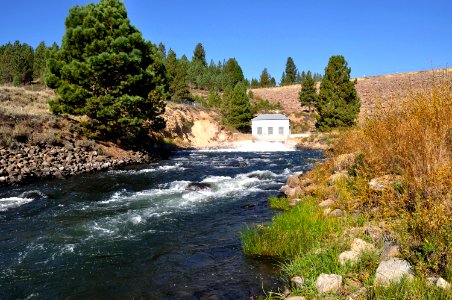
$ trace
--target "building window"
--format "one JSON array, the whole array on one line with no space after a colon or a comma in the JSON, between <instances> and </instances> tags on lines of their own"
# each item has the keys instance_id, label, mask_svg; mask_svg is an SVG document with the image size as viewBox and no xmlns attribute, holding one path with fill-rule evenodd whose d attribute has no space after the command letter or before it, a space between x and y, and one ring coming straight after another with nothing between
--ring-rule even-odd
<instances>
[{"instance_id":1,"label":"building window","mask_svg":"<svg viewBox=\"0 0 452 300\"><path fill-rule=\"evenodd\" d=\"M262 127L257 127L257 135L262 135Z\"/></svg>"},{"instance_id":2,"label":"building window","mask_svg":"<svg viewBox=\"0 0 452 300\"><path fill-rule=\"evenodd\" d=\"M273 135L273 127L268 127L268 135Z\"/></svg>"},{"instance_id":3,"label":"building window","mask_svg":"<svg viewBox=\"0 0 452 300\"><path fill-rule=\"evenodd\" d=\"M279 127L279 135L284 135L284 127Z\"/></svg>"}]
</instances>

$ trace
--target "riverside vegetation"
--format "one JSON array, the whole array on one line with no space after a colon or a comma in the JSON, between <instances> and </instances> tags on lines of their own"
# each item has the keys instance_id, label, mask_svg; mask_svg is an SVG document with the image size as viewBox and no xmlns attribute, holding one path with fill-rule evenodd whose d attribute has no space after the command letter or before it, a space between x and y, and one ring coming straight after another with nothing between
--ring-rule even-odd
<instances>
[{"instance_id":1,"label":"riverside vegetation","mask_svg":"<svg viewBox=\"0 0 452 300\"><path fill-rule=\"evenodd\" d=\"M331 150L327 152L328 159L309 172L289 179L285 191L287 197L270 199L271 207L287 211L273 218L273 223L257 225L242 232L243 249L247 255L272 257L280 262L282 273L287 280L287 291L267 293L269 299L302 296L311 299L326 296L330 299L452 299L452 292L449 284L452 280L452 129L452 87L449 73L439 78L432 78L431 83L420 91L412 92L406 99L400 99L390 108L381 108L374 111L371 117L356 127L335 133L336 137ZM379 277L380 265L387 259L392 262L403 262L409 271L405 276L384 284ZM342 283L335 290L322 294L316 281L322 273L341 275ZM344 258L359 237L369 247L352 259Z\"/></svg>"}]
</instances>

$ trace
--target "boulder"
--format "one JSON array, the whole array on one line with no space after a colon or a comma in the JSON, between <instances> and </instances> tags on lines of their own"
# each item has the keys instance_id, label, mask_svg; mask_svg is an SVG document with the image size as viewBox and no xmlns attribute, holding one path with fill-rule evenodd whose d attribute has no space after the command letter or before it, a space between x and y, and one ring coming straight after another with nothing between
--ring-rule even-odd
<instances>
[{"instance_id":1,"label":"boulder","mask_svg":"<svg viewBox=\"0 0 452 300\"><path fill-rule=\"evenodd\" d=\"M316 285L317 288L319 293L337 292L341 287L342 285L342 276L334 274L319 274L321 275L317 278Z\"/></svg>"},{"instance_id":2,"label":"boulder","mask_svg":"<svg viewBox=\"0 0 452 300\"><path fill-rule=\"evenodd\" d=\"M377 269L375 278L374 285L379 286L386 286L392 283L398 283L404 277L410 280L414 278L413 271L410 264L404 260L392 258L388 260L380 262L380 263Z\"/></svg>"}]
</instances>

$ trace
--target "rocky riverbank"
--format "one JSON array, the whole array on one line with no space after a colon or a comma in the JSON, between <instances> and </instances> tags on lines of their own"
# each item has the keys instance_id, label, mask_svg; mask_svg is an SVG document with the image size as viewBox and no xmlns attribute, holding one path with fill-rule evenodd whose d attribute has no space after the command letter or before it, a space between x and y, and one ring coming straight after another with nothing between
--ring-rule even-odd
<instances>
[{"instance_id":1,"label":"rocky riverbank","mask_svg":"<svg viewBox=\"0 0 452 300\"><path fill-rule=\"evenodd\" d=\"M93 149L93 147L75 146L68 144L64 146L58 146L43 144L34 145L24 144L17 144L12 148L0 147L0 185L16 184L33 181L56 178L63 178L79 174L99 171L126 166L127 165L148 163L158 159L142 152L128 151L122 151L122 155L118 156L114 156L102 150L102 148Z\"/></svg>"}]
</instances>

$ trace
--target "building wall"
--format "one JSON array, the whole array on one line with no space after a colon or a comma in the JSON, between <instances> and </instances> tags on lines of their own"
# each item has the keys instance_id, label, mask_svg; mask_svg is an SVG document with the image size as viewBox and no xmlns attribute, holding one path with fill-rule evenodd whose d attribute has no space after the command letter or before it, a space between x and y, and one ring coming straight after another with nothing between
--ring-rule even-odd
<instances>
[{"instance_id":1,"label":"building wall","mask_svg":"<svg viewBox=\"0 0 452 300\"><path fill-rule=\"evenodd\" d=\"M290 133L290 120L252 120L252 135L254 139L273 141L278 141L285 140L289 137ZM282 132L279 131L282 130Z\"/></svg>"}]
</instances>

